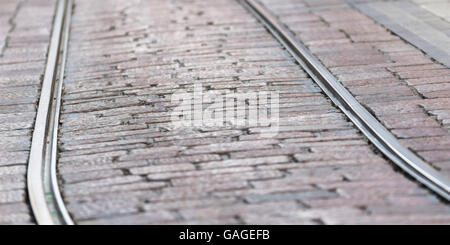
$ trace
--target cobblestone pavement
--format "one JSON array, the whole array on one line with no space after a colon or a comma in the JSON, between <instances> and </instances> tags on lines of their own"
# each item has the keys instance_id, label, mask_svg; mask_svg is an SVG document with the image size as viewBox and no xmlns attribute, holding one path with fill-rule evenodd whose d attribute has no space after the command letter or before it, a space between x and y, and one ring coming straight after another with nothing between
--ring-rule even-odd
<instances>
[{"instance_id":1,"label":"cobblestone pavement","mask_svg":"<svg viewBox=\"0 0 450 245\"><path fill-rule=\"evenodd\" d=\"M27 224L33 222L30 209L26 203L25 177L32 132L36 110L36 106L39 95L41 76L44 71L45 61L54 9L55 1L43 0L22 1L14 0L2 0L0 10L0 224Z\"/></svg>"},{"instance_id":2,"label":"cobblestone pavement","mask_svg":"<svg viewBox=\"0 0 450 245\"><path fill-rule=\"evenodd\" d=\"M118 0L98 1L76 0L72 22L61 119L58 169L62 183L62 190L69 211L78 224L366 224L439 224L450 224L450 207L414 181L407 178L380 155L328 99L272 36L235 0L126 1ZM276 13L291 26L332 71L408 145L437 167L445 168L448 155L448 90L444 90L448 71L362 15L338 1L286 1L264 1ZM193 84L201 84L204 90L218 93L275 91L279 93L280 131L275 137L260 139L262 127L196 127L172 128L171 115L175 106L170 97L180 90L192 90ZM326 10L309 10L313 2L326 6L333 2L341 6ZM336 11L349 22L336 22ZM225 111L235 110L227 105ZM307 12L297 13L305 7ZM362 22L354 26L355 20Z\"/></svg>"},{"instance_id":3,"label":"cobblestone pavement","mask_svg":"<svg viewBox=\"0 0 450 245\"><path fill-rule=\"evenodd\" d=\"M450 69L434 61L415 47L407 43L377 24L372 20L340 0L315 1L263 0L266 6L278 16L296 35L350 91L358 100L362 103L389 129L399 138L401 143L408 147L446 176L450 178Z\"/></svg>"}]
</instances>

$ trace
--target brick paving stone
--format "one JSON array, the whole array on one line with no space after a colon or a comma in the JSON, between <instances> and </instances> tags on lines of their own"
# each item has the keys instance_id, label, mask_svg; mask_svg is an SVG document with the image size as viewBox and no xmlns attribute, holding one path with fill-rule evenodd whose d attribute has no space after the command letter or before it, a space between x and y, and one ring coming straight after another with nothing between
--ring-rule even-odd
<instances>
[{"instance_id":1,"label":"brick paving stone","mask_svg":"<svg viewBox=\"0 0 450 245\"><path fill-rule=\"evenodd\" d=\"M58 170L63 185L62 192L70 213L77 224L330 224L369 223L373 215L374 222L399 223L402 216L412 223L447 223L450 216L449 208L426 189L397 172L367 141L345 117L321 92L315 84L259 22L234 0L138 1L109 0L105 2L75 0L62 106ZM399 70L385 70L384 64L394 63L371 45L378 45L388 51L407 52L416 59L409 61L431 69L442 69L421 58L396 37L387 33L364 16L347 8L339 0L320 2L315 1L279 2L276 8L290 22L294 22L316 48L322 47L322 58L335 67L349 83L364 80L364 85L354 91L368 91L372 99L387 91L380 86L371 89L381 78L390 89L405 97L414 97L416 103L423 101L396 73L410 74L408 79L420 84L409 70L399 69L406 65L394 64ZM193 85L202 83L204 90L220 93L276 91L280 94L279 132L271 138L260 138L265 126L186 126L180 129L172 127L170 116L175 107L170 98L180 90L193 91ZM408 100L408 115L432 111L445 119L442 109L445 103L440 97L438 103L421 103L420 107ZM299 15L292 10L313 6L319 8L329 2L339 11L343 11L338 20L332 10ZM441 127L425 115L415 120L422 120L432 136L443 137ZM341 53L328 52L327 44L347 46ZM374 68L369 72L347 71L343 68L358 65L362 71L368 66ZM408 199L420 205L413 210L401 210ZM357 21L365 23L359 29L345 24ZM413 131L397 131L407 141ZM359 46L358 55L349 55L354 44ZM235 107L227 105L220 109L225 112L234 111ZM377 110L389 114L383 107L375 103ZM372 33L380 34L380 40L372 40ZM326 22L331 20L342 24L331 26ZM393 108L401 108L400 101L392 104ZM355 31L346 34L338 28ZM404 127L392 130L412 130ZM392 60L402 58L393 54ZM112 7L105 11L104 4ZM387 214L389 209L392 213L392 219Z\"/></svg>"},{"instance_id":2,"label":"brick paving stone","mask_svg":"<svg viewBox=\"0 0 450 245\"><path fill-rule=\"evenodd\" d=\"M95 189L90 189L82 187L80 188L71 188L70 186L65 190L68 197L75 198L81 198L92 195L99 195L118 192L129 191L137 191L157 189L168 186L168 183L161 181L157 181L147 182L142 181L138 182L134 182L111 186L105 186L95 187Z\"/></svg>"},{"instance_id":3,"label":"brick paving stone","mask_svg":"<svg viewBox=\"0 0 450 245\"><path fill-rule=\"evenodd\" d=\"M124 173L119 169L106 169L108 170L92 171L86 171L82 174L78 173L69 174L65 174L63 179L64 183L74 183L78 182L91 180L104 178L123 175L122 174Z\"/></svg>"},{"instance_id":4,"label":"brick paving stone","mask_svg":"<svg viewBox=\"0 0 450 245\"><path fill-rule=\"evenodd\" d=\"M31 141L32 128L34 124L37 103L40 93L39 89L45 66L46 55L56 1L39 0L33 1L14 1L6 0L1 2L0 35L0 224L30 224L34 223L30 208L27 204L26 183L26 167Z\"/></svg>"},{"instance_id":5,"label":"brick paving stone","mask_svg":"<svg viewBox=\"0 0 450 245\"><path fill-rule=\"evenodd\" d=\"M0 222L5 225L10 225L15 224L13 225L22 224L32 224L32 221L30 220L29 207L24 203L14 203L12 204L4 204L0 205L0 213L2 214L0 217Z\"/></svg>"}]
</instances>

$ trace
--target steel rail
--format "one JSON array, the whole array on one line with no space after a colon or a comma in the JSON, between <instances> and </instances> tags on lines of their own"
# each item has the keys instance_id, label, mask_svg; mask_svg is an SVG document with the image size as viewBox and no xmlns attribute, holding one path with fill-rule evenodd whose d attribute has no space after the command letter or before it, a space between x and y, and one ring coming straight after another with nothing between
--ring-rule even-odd
<instances>
[{"instance_id":1,"label":"steel rail","mask_svg":"<svg viewBox=\"0 0 450 245\"><path fill-rule=\"evenodd\" d=\"M72 0L58 0L52 30L46 66L41 91L36 119L33 133L27 172L27 179L28 195L34 216L38 224L45 225L65 224L69 225L74 224L63 202L59 188L56 174L57 138L61 97L67 46L68 42L70 23L72 4Z\"/></svg>"},{"instance_id":2,"label":"steel rail","mask_svg":"<svg viewBox=\"0 0 450 245\"><path fill-rule=\"evenodd\" d=\"M243 6L247 8L269 31L286 49L319 86L332 101L359 129L380 151L399 167L404 171L448 201L450 201L450 182L436 170L408 149L401 145L397 139L349 93L349 92L320 62L317 58L313 56L307 48L302 44L261 4L254 0L239 0Z\"/></svg>"}]
</instances>

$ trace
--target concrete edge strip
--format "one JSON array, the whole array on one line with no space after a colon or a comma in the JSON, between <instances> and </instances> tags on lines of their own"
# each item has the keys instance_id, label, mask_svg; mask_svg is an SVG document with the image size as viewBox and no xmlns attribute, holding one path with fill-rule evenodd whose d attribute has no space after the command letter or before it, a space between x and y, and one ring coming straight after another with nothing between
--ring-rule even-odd
<instances>
[{"instance_id":1,"label":"concrete edge strip","mask_svg":"<svg viewBox=\"0 0 450 245\"><path fill-rule=\"evenodd\" d=\"M302 44L261 4L254 0L239 0L257 19L263 23L266 27L287 50L320 87L333 102L361 131L380 151L399 167L404 171L448 201L450 201L450 181L408 149L401 145L397 139L349 93L347 89L323 66L317 58L313 56L307 48Z\"/></svg>"},{"instance_id":2,"label":"concrete edge strip","mask_svg":"<svg viewBox=\"0 0 450 245\"><path fill-rule=\"evenodd\" d=\"M64 75L64 69L70 22L72 4L72 0L58 0L53 24L46 65L32 139L27 172L27 183L29 200L31 205L34 216L38 224L43 225L66 224L74 224L64 205L59 189L56 173L56 167L57 133L59 117L62 82Z\"/></svg>"}]
</instances>

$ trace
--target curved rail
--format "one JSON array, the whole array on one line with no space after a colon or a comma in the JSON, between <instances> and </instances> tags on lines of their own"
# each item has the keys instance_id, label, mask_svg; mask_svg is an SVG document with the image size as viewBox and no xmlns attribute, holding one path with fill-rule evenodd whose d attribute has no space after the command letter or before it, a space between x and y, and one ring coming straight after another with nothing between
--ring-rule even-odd
<instances>
[{"instance_id":1,"label":"curved rail","mask_svg":"<svg viewBox=\"0 0 450 245\"><path fill-rule=\"evenodd\" d=\"M445 199L450 201L450 181L443 176L429 165L408 149L401 145L395 137L353 97L343 85L308 51L306 47L299 42L274 16L259 3L254 0L240 0L243 5L263 23L266 27L278 40L307 72L333 102L337 106L338 106L375 146L399 167L410 175Z\"/></svg>"},{"instance_id":2,"label":"curved rail","mask_svg":"<svg viewBox=\"0 0 450 245\"><path fill-rule=\"evenodd\" d=\"M59 189L56 173L57 139L62 83L64 75L64 70L70 23L72 4L72 0L58 0L52 31L47 60L35 124L33 133L30 153L27 174L28 195L35 218L38 224L46 225L61 224L74 224L64 205Z\"/></svg>"}]
</instances>

